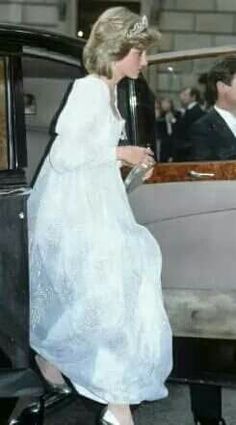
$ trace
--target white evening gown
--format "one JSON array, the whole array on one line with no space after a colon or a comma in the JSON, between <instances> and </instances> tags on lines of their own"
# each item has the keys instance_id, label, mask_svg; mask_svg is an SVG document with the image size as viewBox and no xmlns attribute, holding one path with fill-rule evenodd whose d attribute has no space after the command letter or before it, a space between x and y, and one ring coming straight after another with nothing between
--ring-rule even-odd
<instances>
[{"instance_id":1,"label":"white evening gown","mask_svg":"<svg viewBox=\"0 0 236 425\"><path fill-rule=\"evenodd\" d=\"M134 404L146 400L154 400L167 396L167 390L164 383L172 367L172 338L170 326L163 304L160 278L162 261L159 246L147 229L136 222L129 204L120 172L115 150L125 121L115 116L110 105L110 93L107 84L95 76L90 75L76 81L57 122L56 129L57 136L44 163L28 201L31 311L31 345L41 355L55 365L71 380L78 392L97 401Z\"/></svg>"}]
</instances>

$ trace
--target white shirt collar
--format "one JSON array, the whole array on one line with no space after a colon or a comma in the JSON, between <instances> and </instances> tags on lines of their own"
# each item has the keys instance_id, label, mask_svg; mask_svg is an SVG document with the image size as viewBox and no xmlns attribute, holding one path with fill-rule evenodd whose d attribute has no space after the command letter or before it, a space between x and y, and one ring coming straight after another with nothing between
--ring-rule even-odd
<instances>
[{"instance_id":1,"label":"white shirt collar","mask_svg":"<svg viewBox=\"0 0 236 425\"><path fill-rule=\"evenodd\" d=\"M236 138L236 116L235 116L230 112L224 109L217 107L219 106L214 105L215 110L217 111L220 116L221 116L228 126L233 133Z\"/></svg>"},{"instance_id":2,"label":"white shirt collar","mask_svg":"<svg viewBox=\"0 0 236 425\"><path fill-rule=\"evenodd\" d=\"M192 102L188 105L187 109L189 110L193 108L197 103L195 100L194 102Z\"/></svg>"}]
</instances>

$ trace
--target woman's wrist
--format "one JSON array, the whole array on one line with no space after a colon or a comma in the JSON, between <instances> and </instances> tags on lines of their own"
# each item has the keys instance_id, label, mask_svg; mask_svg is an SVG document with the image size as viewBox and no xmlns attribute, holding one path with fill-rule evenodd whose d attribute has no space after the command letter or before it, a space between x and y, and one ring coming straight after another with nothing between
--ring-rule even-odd
<instances>
[{"instance_id":1,"label":"woman's wrist","mask_svg":"<svg viewBox=\"0 0 236 425\"><path fill-rule=\"evenodd\" d=\"M124 158L125 154L124 152L124 148L123 146L119 146L115 148L117 149L116 150L117 160L122 161L126 158Z\"/></svg>"}]
</instances>

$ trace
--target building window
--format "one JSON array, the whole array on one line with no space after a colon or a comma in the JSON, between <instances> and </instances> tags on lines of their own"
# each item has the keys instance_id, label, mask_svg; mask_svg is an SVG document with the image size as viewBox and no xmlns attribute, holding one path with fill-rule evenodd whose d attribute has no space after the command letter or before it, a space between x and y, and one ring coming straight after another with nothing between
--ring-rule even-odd
<instances>
[{"instance_id":1,"label":"building window","mask_svg":"<svg viewBox=\"0 0 236 425\"><path fill-rule=\"evenodd\" d=\"M78 3L78 15L77 13L78 18L77 31L78 36L85 38L88 38L91 28L93 24L101 13L110 7L123 6L128 8L135 13L139 14L141 9L140 1L135 2L123 1L106 1L100 0L102 1L90 0L91 1L85 0L80 0Z\"/></svg>"}]
</instances>

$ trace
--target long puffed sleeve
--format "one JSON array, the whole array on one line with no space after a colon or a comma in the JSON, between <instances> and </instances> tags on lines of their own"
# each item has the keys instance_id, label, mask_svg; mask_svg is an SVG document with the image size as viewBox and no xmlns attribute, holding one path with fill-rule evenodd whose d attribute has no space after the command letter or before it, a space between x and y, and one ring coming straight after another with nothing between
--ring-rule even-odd
<instances>
[{"instance_id":1,"label":"long puffed sleeve","mask_svg":"<svg viewBox=\"0 0 236 425\"><path fill-rule=\"evenodd\" d=\"M49 155L50 162L54 169L60 171L72 170L81 166L92 167L97 166L112 162L116 163L116 147L109 142L109 121L111 112L110 107L110 97L109 88L105 86L104 82L95 77L86 77L75 81L66 103L58 119L55 129L57 136L51 148Z\"/></svg>"}]
</instances>

